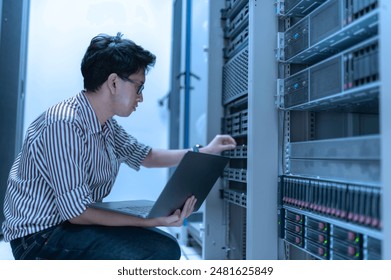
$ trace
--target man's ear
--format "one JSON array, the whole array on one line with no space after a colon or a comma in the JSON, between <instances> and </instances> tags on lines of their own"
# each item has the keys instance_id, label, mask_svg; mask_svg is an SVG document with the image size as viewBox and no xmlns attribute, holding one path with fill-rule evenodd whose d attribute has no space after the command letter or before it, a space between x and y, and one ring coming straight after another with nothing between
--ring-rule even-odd
<instances>
[{"instance_id":1,"label":"man's ear","mask_svg":"<svg viewBox=\"0 0 391 280\"><path fill-rule=\"evenodd\" d=\"M117 82L119 77L118 76L116 73L111 73L108 77L107 81L108 85L109 88L111 93L115 93L116 87L116 82Z\"/></svg>"}]
</instances>

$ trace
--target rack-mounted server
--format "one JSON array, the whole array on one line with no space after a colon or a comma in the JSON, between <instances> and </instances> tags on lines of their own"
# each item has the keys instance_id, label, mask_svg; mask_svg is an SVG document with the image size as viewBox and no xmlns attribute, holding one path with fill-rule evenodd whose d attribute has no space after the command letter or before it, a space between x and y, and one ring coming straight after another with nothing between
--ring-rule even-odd
<instances>
[{"instance_id":1,"label":"rack-mounted server","mask_svg":"<svg viewBox=\"0 0 391 280\"><path fill-rule=\"evenodd\" d=\"M288 208L280 211L281 230L280 233L284 239L295 247L303 249L311 255L319 259L345 260L378 259L381 257L381 243L380 239L358 229L348 229L335 224L333 220L324 221L321 216L317 217L309 213L301 212L303 211Z\"/></svg>"},{"instance_id":2,"label":"rack-mounted server","mask_svg":"<svg viewBox=\"0 0 391 280\"><path fill-rule=\"evenodd\" d=\"M372 38L328 59L322 61L285 79L282 87L284 99L283 107L290 109L298 109L323 106L325 103L329 107L333 105L341 106L341 101L348 102L372 99L377 96L379 89L379 81L380 77L379 70L379 46L377 38Z\"/></svg>"},{"instance_id":3,"label":"rack-mounted server","mask_svg":"<svg viewBox=\"0 0 391 280\"><path fill-rule=\"evenodd\" d=\"M312 64L317 62L343 50L378 33L378 0L373 0L369 1L331 0L324 3L304 18L286 30L281 38L279 48L283 49L278 59L287 63Z\"/></svg>"}]
</instances>

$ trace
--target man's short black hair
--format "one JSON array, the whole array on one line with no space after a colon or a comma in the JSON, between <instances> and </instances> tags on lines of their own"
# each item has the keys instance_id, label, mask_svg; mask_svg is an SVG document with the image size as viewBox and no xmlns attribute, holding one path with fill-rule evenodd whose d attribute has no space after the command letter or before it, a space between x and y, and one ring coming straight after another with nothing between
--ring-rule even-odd
<instances>
[{"instance_id":1,"label":"man's short black hair","mask_svg":"<svg viewBox=\"0 0 391 280\"><path fill-rule=\"evenodd\" d=\"M155 64L156 56L128 39L122 39L122 34L118 32L116 36L112 36L105 34L99 34L93 38L82 60L81 67L81 71L84 78L84 88L88 91L97 91L107 79L110 74L115 73L122 77L127 77L141 70L147 71Z\"/></svg>"}]
</instances>

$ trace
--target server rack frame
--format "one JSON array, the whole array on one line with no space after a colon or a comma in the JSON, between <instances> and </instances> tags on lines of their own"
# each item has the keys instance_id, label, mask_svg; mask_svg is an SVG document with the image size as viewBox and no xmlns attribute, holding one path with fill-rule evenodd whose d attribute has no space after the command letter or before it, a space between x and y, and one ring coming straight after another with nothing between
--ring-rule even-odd
<instances>
[{"instance_id":1,"label":"server rack frame","mask_svg":"<svg viewBox=\"0 0 391 280\"><path fill-rule=\"evenodd\" d=\"M274 55L275 43L275 35L277 31L277 23L275 19L275 10L274 1L268 1L250 0L248 10L249 23L248 28L248 92L247 97L248 101L247 146L247 159L246 188L247 194L226 192L225 195L239 196L239 202L245 211L246 217L243 232L246 244L243 259L277 259L278 242L277 217L275 213L277 205L277 186L278 162L277 158L278 150L278 113L274 105L274 96L276 89L277 66ZM208 88L209 94L207 119L208 125L208 140L216 133L221 133L221 127L218 119L223 117L224 112L220 109L223 91L221 78L224 64L224 36L220 20L220 10L225 8L225 1L210 1L209 44L208 49L209 73ZM226 223L228 212L223 200L224 195L215 190L206 200L205 215L205 239L203 249L203 257L207 259L215 258L222 259L227 258L230 250L226 235L230 225ZM260 28L267 25L268 29ZM236 228L230 230L242 230ZM236 258L241 254L235 254Z\"/></svg>"}]
</instances>

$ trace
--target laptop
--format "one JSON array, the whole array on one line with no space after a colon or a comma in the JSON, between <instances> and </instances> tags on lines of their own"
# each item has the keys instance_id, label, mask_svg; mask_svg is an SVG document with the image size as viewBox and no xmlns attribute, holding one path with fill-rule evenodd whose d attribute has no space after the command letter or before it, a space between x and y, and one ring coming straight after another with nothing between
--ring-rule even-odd
<instances>
[{"instance_id":1,"label":"laptop","mask_svg":"<svg viewBox=\"0 0 391 280\"><path fill-rule=\"evenodd\" d=\"M182 209L187 198L194 195L197 200L193 211L198 210L214 185L218 178L222 175L223 171L229 160L229 158L217 155L193 152L190 151L185 154L156 201L142 200L121 201L111 202L98 202L90 204L89 207L107 210L117 212L128 215L137 216L143 218L151 218L169 216L177 209Z\"/></svg>"}]
</instances>

